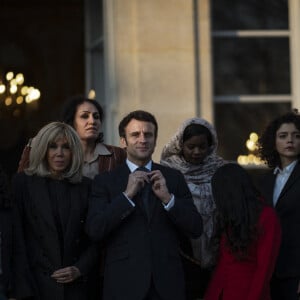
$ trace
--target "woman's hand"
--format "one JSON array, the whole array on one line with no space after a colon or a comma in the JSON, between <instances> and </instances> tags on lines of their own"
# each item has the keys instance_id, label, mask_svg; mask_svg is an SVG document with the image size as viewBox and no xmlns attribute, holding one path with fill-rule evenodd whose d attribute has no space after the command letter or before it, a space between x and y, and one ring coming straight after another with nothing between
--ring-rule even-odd
<instances>
[{"instance_id":1,"label":"woman's hand","mask_svg":"<svg viewBox=\"0 0 300 300\"><path fill-rule=\"evenodd\" d=\"M71 266L57 270L50 276L58 282L56 283L68 283L72 282L81 276L80 270L76 267L74 266Z\"/></svg>"}]
</instances>

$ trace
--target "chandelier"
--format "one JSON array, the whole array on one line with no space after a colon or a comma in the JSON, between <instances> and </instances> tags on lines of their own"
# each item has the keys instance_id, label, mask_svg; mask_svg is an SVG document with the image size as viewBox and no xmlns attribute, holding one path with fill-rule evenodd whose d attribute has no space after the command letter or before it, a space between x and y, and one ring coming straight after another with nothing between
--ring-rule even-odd
<instances>
[{"instance_id":1,"label":"chandelier","mask_svg":"<svg viewBox=\"0 0 300 300\"><path fill-rule=\"evenodd\" d=\"M0 74L0 112L3 113L8 110L11 111L13 116L16 117L20 116L23 108L28 105L40 99L41 93L36 87L24 85L25 79L23 74L19 73L15 75L13 72L9 71L2 77Z\"/></svg>"}]
</instances>

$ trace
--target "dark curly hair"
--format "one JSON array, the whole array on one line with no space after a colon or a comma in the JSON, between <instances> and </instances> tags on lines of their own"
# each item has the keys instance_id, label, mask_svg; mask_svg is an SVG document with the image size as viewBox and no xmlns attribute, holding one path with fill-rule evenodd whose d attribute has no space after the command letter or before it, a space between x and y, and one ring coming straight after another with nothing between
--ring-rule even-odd
<instances>
[{"instance_id":1,"label":"dark curly hair","mask_svg":"<svg viewBox=\"0 0 300 300\"><path fill-rule=\"evenodd\" d=\"M96 100L90 99L82 95L77 95L68 99L65 104L62 111L61 121L66 123L73 127L74 127L74 121L78 106L86 102L91 104L94 105L97 110L99 114L100 120L102 122L104 117L104 113L102 108L101 106ZM103 142L103 134L101 131L96 141L97 142Z\"/></svg>"},{"instance_id":2,"label":"dark curly hair","mask_svg":"<svg viewBox=\"0 0 300 300\"><path fill-rule=\"evenodd\" d=\"M261 159L265 161L270 168L274 168L281 165L280 157L276 149L276 131L280 128L282 124L293 123L300 132L300 116L296 110L295 111L287 113L276 118L268 125L258 141L258 153Z\"/></svg>"},{"instance_id":3,"label":"dark curly hair","mask_svg":"<svg viewBox=\"0 0 300 300\"><path fill-rule=\"evenodd\" d=\"M228 163L218 169L212 177L212 190L214 199L216 204L217 220L217 227L214 239L215 243L218 243L222 235L225 234L227 245L233 254L238 260L247 257L249 247L254 240L258 237L259 231L257 226L263 203L257 190L247 172L240 166L238 164Z\"/></svg>"}]
</instances>

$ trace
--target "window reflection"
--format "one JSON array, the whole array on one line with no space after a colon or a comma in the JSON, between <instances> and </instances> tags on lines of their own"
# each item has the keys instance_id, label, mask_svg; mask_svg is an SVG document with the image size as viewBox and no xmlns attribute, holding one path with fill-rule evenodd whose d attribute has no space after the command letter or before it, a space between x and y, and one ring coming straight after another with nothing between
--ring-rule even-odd
<instances>
[{"instance_id":1,"label":"window reflection","mask_svg":"<svg viewBox=\"0 0 300 300\"><path fill-rule=\"evenodd\" d=\"M214 49L213 53L214 57L214 91L215 95L246 94L289 94L290 90L289 43L288 38L214 38Z\"/></svg>"},{"instance_id":2,"label":"window reflection","mask_svg":"<svg viewBox=\"0 0 300 300\"><path fill-rule=\"evenodd\" d=\"M229 160L236 160L239 155L247 153L247 149L244 142L249 138L249 133L253 131L258 133L260 135L269 122L276 117L291 110L290 103L284 103L244 103L243 104L237 103L219 103L215 104L215 124L218 135L219 143L218 151L220 155Z\"/></svg>"},{"instance_id":3,"label":"window reflection","mask_svg":"<svg viewBox=\"0 0 300 300\"><path fill-rule=\"evenodd\" d=\"M212 8L213 30L248 30L271 29L275 30L282 29L288 29L288 0L249 0L245 1L237 0L214 0L212 3Z\"/></svg>"}]
</instances>

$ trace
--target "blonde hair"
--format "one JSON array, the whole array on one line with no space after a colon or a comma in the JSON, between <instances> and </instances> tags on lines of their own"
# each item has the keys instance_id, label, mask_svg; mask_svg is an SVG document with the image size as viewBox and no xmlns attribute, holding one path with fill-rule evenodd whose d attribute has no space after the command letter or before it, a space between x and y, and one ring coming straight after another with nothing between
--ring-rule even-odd
<instances>
[{"instance_id":1,"label":"blonde hair","mask_svg":"<svg viewBox=\"0 0 300 300\"><path fill-rule=\"evenodd\" d=\"M28 175L35 175L43 177L51 177L51 171L50 173L47 157L47 152L50 144L56 141L57 139L62 137L66 139L70 148L72 155L71 165L65 170L62 175L62 179L66 179L73 183L80 182L82 178L83 156L83 152L81 143L79 138L75 130L71 126L61 122L51 122L43 127L38 133L33 140L29 160L29 167L23 171Z\"/></svg>"}]
</instances>

